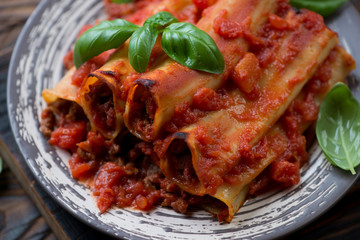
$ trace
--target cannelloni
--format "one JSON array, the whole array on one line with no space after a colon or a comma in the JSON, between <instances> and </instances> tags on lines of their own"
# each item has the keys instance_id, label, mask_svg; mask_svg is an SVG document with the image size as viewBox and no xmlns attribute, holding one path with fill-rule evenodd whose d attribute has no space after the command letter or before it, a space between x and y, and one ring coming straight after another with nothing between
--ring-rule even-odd
<instances>
[{"instance_id":1,"label":"cannelloni","mask_svg":"<svg viewBox=\"0 0 360 240\"><path fill-rule=\"evenodd\" d=\"M169 206L179 212L186 213L189 206L195 205L209 211L221 221L231 222L235 214L249 197L270 188L271 183L286 187L297 185L300 178L300 169L307 161L307 140L304 133L316 121L320 105L326 94L335 83L343 81L355 66L353 58L340 46L337 34L325 26L322 16L310 11L293 9L287 0L219 0L194 1L188 0L157 0L153 1L136 1L128 5L128 9L119 10L123 5L105 1L106 7L115 6L122 18L141 26L150 16L166 10L179 20L191 23L211 37L225 59L225 67L222 73L217 74L191 69L169 58L162 49L161 37L165 27L157 24L157 42L152 49L149 63L144 73L135 72L129 59L129 41L96 57L102 60L95 63L89 60L77 69L71 67L63 78L54 88L43 91L43 99L50 105L43 111L41 129L52 145L68 150L71 155L69 165L72 176L88 185L92 190L101 214L114 205L121 207L133 207L147 211L156 205ZM112 19L117 15L113 13L108 16ZM156 19L165 23L167 19Z\"/></svg>"}]
</instances>

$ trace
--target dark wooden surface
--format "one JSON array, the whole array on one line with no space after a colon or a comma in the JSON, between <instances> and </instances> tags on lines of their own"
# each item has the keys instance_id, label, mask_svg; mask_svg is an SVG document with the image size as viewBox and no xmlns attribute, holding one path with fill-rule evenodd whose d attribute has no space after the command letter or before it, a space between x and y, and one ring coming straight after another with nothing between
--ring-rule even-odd
<instances>
[{"instance_id":1,"label":"dark wooden surface","mask_svg":"<svg viewBox=\"0 0 360 240\"><path fill-rule=\"evenodd\" d=\"M41 188L32 175L17 147L11 132L6 109L6 82L8 66L12 50L17 36L20 32L26 20L40 0L0 0L0 137L4 140L0 140L0 156L6 159L8 164L5 164L4 169L0 176L0 239L8 240L16 239L104 239L108 237L81 223L63 209L48 195ZM286 239L360 239L360 180L350 190L341 201L320 218L296 232L286 237ZM360 11L360 0L354 0L354 2Z\"/></svg>"},{"instance_id":2,"label":"dark wooden surface","mask_svg":"<svg viewBox=\"0 0 360 240\"><path fill-rule=\"evenodd\" d=\"M6 164L4 164L4 169L0 177L0 235L1 239L51 239L55 239L56 237L46 223L44 219L35 206L30 200ZM5 1L1 0L0 3L0 132L2 138L7 139L12 137L7 117L6 102L6 82L8 65L15 39L20 32L24 23L33 10L38 1Z\"/></svg>"}]
</instances>

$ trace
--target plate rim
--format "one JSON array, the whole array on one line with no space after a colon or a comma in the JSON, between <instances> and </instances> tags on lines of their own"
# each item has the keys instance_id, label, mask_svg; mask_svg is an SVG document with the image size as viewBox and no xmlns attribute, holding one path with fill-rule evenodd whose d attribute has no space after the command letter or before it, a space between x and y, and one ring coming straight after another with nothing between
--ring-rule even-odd
<instances>
[{"instance_id":1,"label":"plate rim","mask_svg":"<svg viewBox=\"0 0 360 240\"><path fill-rule=\"evenodd\" d=\"M12 115L11 102L10 98L12 90L11 86L13 86L15 77L16 67L15 63L19 60L20 56L19 54L21 51L22 42L31 30L34 23L52 1L53 0L41 0L35 9L27 20L20 33L17 39L12 52L8 70L6 92L6 101L8 117L10 121L11 131L15 139L18 149L19 149L24 160L31 171L32 174L45 192L58 204L74 217L81 222L87 226L94 228L99 231L111 237L117 237L115 238L124 237L142 240L144 239L137 236L134 238L134 236L127 233L120 229L121 232L119 236L114 235L100 226L107 226L103 223L97 224L90 219L86 218L86 214L79 214L75 212L73 208L58 198L54 197L53 192L45 186L42 180L42 176L37 175L33 168L27 159L27 152L25 148L21 143L22 139L19 133L19 129L17 124L15 124L16 120L14 115Z\"/></svg>"}]
</instances>

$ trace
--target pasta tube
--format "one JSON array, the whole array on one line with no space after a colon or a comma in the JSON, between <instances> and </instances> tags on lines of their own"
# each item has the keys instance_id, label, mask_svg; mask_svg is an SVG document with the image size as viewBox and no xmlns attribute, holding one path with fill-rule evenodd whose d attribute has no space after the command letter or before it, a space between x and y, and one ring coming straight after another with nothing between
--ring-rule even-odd
<instances>
[{"instance_id":1,"label":"pasta tube","mask_svg":"<svg viewBox=\"0 0 360 240\"><path fill-rule=\"evenodd\" d=\"M125 111L124 116L125 126L136 136L146 141L154 140L158 137L164 124L171 119L176 105L185 102L191 102L194 94L199 88L204 87L217 90L228 78L230 72L241 58L244 52L248 50L250 42L257 38L252 35L256 32L260 25L266 21L269 13L275 12L279 2L282 1L274 0L265 1L255 0L250 1L244 0L233 1L227 0L219 0L216 4L206 10L202 18L198 22L197 27L206 32L212 37L222 53L224 57L226 65L224 72L221 74L211 74L189 69L173 61L169 61L159 68L144 74L139 79L134 82L134 86L130 89ZM228 31L224 30L221 23L228 24L229 18L233 27ZM216 32L217 26L220 28Z\"/></svg>"},{"instance_id":2,"label":"pasta tube","mask_svg":"<svg viewBox=\"0 0 360 240\"><path fill-rule=\"evenodd\" d=\"M292 16L297 26L290 34L284 37L278 50L274 51L274 61L267 67L263 69L259 83L260 89L259 97L255 100L247 99L237 87L228 93L235 104L226 108L209 114L196 123L188 126L171 136L166 153L161 162L161 168L164 174L178 184L182 189L196 195L215 194L218 187L223 184L223 176L239 163L240 157L255 145L275 123L285 111L304 86L311 78L320 64L324 61L331 51L338 43L337 35L324 26L316 31L309 30L302 19L307 17L311 18L313 13L308 12ZM294 50L290 58L288 54L289 48ZM177 145L182 146L183 152L178 151Z\"/></svg>"}]
</instances>

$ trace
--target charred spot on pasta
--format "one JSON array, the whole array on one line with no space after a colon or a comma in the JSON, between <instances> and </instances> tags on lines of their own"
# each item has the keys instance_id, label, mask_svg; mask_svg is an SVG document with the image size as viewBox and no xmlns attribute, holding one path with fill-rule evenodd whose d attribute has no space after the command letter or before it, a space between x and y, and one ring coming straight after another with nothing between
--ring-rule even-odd
<instances>
[{"instance_id":1,"label":"charred spot on pasta","mask_svg":"<svg viewBox=\"0 0 360 240\"><path fill-rule=\"evenodd\" d=\"M108 75L114 77L115 77L115 73L112 71L101 71L99 72L105 75Z\"/></svg>"},{"instance_id":2,"label":"charred spot on pasta","mask_svg":"<svg viewBox=\"0 0 360 240\"><path fill-rule=\"evenodd\" d=\"M149 89L155 85L156 83L156 82L150 79L138 79L134 82L137 84L140 84L144 86L148 89Z\"/></svg>"}]
</instances>

